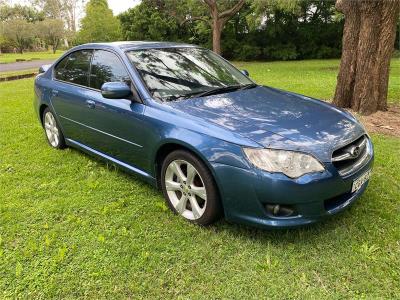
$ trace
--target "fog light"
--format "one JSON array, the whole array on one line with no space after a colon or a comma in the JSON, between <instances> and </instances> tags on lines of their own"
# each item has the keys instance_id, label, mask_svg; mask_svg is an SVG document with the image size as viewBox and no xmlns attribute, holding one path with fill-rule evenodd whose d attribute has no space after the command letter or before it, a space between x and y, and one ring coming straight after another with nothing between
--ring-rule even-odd
<instances>
[{"instance_id":1,"label":"fog light","mask_svg":"<svg viewBox=\"0 0 400 300\"><path fill-rule=\"evenodd\" d=\"M293 207L289 205L273 204L266 204L265 207L268 213L273 216L276 217L289 217L295 215L295 211Z\"/></svg>"}]
</instances>

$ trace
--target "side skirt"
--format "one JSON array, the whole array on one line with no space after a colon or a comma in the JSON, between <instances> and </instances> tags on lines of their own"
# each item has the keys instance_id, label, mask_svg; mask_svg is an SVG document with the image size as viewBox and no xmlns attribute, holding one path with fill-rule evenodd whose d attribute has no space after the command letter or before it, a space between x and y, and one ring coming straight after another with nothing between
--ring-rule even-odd
<instances>
[{"instance_id":1,"label":"side skirt","mask_svg":"<svg viewBox=\"0 0 400 300\"><path fill-rule=\"evenodd\" d=\"M116 159L101 152L87 146L71 139L66 138L66 143L67 145L78 149L84 152L94 156L99 157L107 161L109 161L115 164L125 170L140 176L142 178L147 182L154 186L156 186L156 179L149 174L137 168Z\"/></svg>"}]
</instances>

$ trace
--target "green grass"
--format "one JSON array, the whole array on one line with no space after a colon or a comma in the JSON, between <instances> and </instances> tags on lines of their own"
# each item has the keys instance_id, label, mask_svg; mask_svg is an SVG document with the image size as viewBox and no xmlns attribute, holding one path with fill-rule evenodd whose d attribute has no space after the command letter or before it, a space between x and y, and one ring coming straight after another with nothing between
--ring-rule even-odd
<instances>
[{"instance_id":1,"label":"green grass","mask_svg":"<svg viewBox=\"0 0 400 300\"><path fill-rule=\"evenodd\" d=\"M297 92L301 94L326 100L333 100L340 60L307 60L305 61L283 62L236 62L235 65L241 69L246 69L250 72L250 77L260 84L266 85ZM388 102L400 104L400 59L394 58L391 62L391 69L388 96Z\"/></svg>"},{"instance_id":2,"label":"green grass","mask_svg":"<svg viewBox=\"0 0 400 300\"><path fill-rule=\"evenodd\" d=\"M38 68L33 68L35 69L20 70L16 71L12 71L0 72L0 78L13 76L20 75L36 73L38 73Z\"/></svg>"},{"instance_id":3,"label":"green grass","mask_svg":"<svg viewBox=\"0 0 400 300\"><path fill-rule=\"evenodd\" d=\"M342 214L311 227L284 231L254 229L221 221L213 226L204 229L187 223L167 210L161 193L138 179L73 149L59 151L49 148L32 108L32 79L0 83L0 298L110 298L253 299L272 298L283 299L400 298L400 292L400 183L400 139L373 135L376 153L376 161L370 186L358 202ZM294 73L289 67L290 63L281 63L292 75L281 85L300 92L308 92L293 81ZM311 79L315 90L309 90L314 96L324 98L325 75L321 74L319 83ZM255 64L244 66L256 75ZM259 68L257 78L270 72ZM271 76L275 81L270 85L280 85L275 76ZM279 63L273 63L271 70L279 68Z\"/></svg>"},{"instance_id":4,"label":"green grass","mask_svg":"<svg viewBox=\"0 0 400 300\"><path fill-rule=\"evenodd\" d=\"M21 59L30 60L35 59L48 60L55 59L61 56L64 51L60 50L57 50L55 54L51 51L35 52L24 52L23 54L15 53L6 53L0 54L0 64L3 63L9 63L16 62L16 59Z\"/></svg>"}]
</instances>

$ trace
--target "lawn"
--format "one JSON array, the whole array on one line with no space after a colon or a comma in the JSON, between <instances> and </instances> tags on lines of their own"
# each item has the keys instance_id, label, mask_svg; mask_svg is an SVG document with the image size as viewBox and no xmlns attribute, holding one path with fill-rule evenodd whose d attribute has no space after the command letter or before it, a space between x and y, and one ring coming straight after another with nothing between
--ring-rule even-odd
<instances>
[{"instance_id":1,"label":"lawn","mask_svg":"<svg viewBox=\"0 0 400 300\"><path fill-rule=\"evenodd\" d=\"M60 50L57 50L55 54L51 51L35 52L24 52L23 54L17 53L6 53L0 54L0 64L3 63L9 63L16 62L16 59L21 59L30 60L35 59L48 60L55 59L61 56L64 51Z\"/></svg>"},{"instance_id":2,"label":"lawn","mask_svg":"<svg viewBox=\"0 0 400 300\"><path fill-rule=\"evenodd\" d=\"M248 70L251 78L261 84L267 85L283 89L294 91L306 95L326 100L333 99L340 60L331 60L311 60L291 62L253 62L249 63L237 62L235 64L238 68ZM391 64L390 81L388 95L389 102L400 104L400 58L393 58Z\"/></svg>"},{"instance_id":3,"label":"lawn","mask_svg":"<svg viewBox=\"0 0 400 300\"><path fill-rule=\"evenodd\" d=\"M167 210L161 193L133 176L75 150L56 151L48 146L32 108L32 79L0 83L0 237L0 298L119 298L246 299L275 298L279 299L308 298L400 298L400 172L400 139L374 135L376 158L372 180L365 194L349 210L322 223L305 228L280 231L255 229L222 221L208 228L202 228L187 223ZM303 63L266 63L257 68L254 63L240 64L251 72L257 81L323 98L330 98L333 73L330 68L337 63L331 61L310 62L310 67ZM391 81L392 98L399 94L399 86L395 87ZM278 71L287 70L287 77Z\"/></svg>"},{"instance_id":4,"label":"lawn","mask_svg":"<svg viewBox=\"0 0 400 300\"><path fill-rule=\"evenodd\" d=\"M38 68L33 68L35 69L20 70L16 71L12 71L0 72L0 78L9 77L11 76L22 75L36 73L38 73Z\"/></svg>"}]
</instances>

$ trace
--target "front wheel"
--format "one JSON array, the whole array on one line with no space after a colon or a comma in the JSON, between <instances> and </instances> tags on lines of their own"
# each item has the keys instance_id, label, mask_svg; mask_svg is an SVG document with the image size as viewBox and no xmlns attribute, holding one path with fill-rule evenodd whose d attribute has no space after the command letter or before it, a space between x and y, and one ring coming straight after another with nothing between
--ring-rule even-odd
<instances>
[{"instance_id":1,"label":"front wheel","mask_svg":"<svg viewBox=\"0 0 400 300\"><path fill-rule=\"evenodd\" d=\"M218 220L221 214L221 207L217 188L211 173L205 165L195 156L189 152L181 150L177 150L169 154L163 162L161 173L161 183L164 196L169 207L176 213L180 215L189 221L201 225L208 225Z\"/></svg>"}]
</instances>

